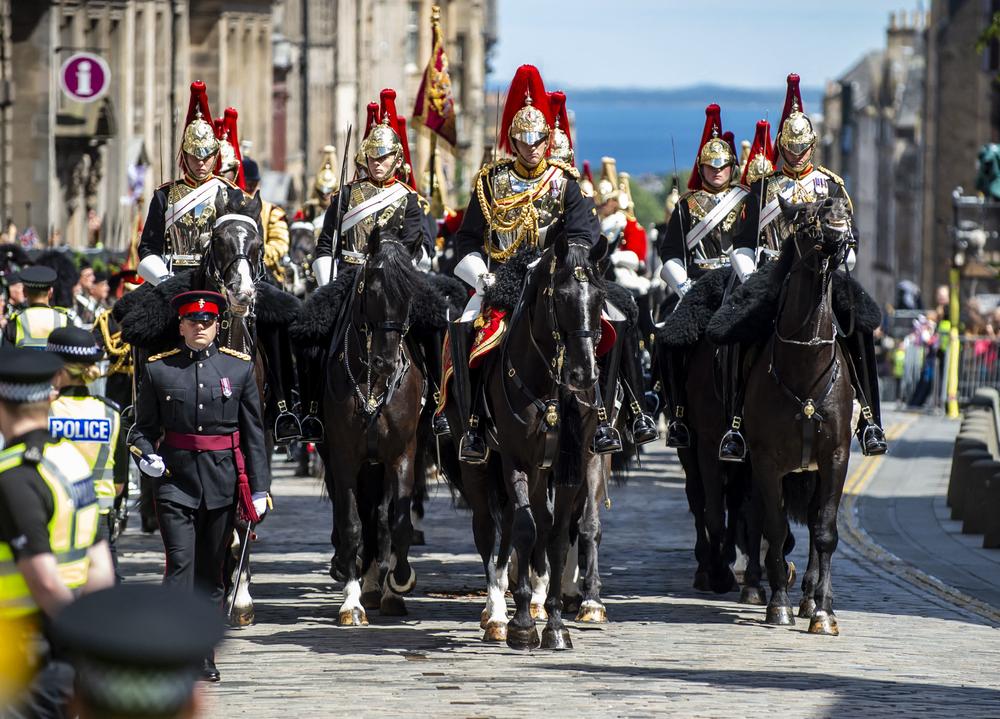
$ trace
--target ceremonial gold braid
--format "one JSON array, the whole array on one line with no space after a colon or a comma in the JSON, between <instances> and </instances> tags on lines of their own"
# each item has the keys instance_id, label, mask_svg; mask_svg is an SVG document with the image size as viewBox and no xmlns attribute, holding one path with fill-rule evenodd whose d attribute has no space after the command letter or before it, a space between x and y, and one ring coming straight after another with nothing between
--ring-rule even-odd
<instances>
[{"instance_id":1,"label":"ceremonial gold braid","mask_svg":"<svg viewBox=\"0 0 1000 719\"><path fill-rule=\"evenodd\" d=\"M100 330L106 351L114 360L104 376L108 376L118 373L131 375L133 371L131 363L131 345L121 341L121 331L110 333L109 320L111 316L111 310L102 313L96 320L96 324Z\"/></svg>"}]
</instances>

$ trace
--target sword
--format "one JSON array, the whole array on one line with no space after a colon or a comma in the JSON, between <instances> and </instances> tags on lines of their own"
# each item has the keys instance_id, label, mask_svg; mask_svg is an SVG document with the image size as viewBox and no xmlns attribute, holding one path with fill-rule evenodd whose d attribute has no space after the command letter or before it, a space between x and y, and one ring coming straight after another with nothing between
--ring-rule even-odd
<instances>
[{"instance_id":1,"label":"sword","mask_svg":"<svg viewBox=\"0 0 1000 719\"><path fill-rule=\"evenodd\" d=\"M246 533L244 537L239 561L236 570L236 578L233 587L227 612L227 620L231 617L234 607L237 594L239 589L240 581L246 558L247 550L253 530L254 522L248 522Z\"/></svg>"},{"instance_id":2,"label":"sword","mask_svg":"<svg viewBox=\"0 0 1000 719\"><path fill-rule=\"evenodd\" d=\"M350 154L350 144L353 126L349 124L347 130L345 141L344 152L340 176L340 183L338 187L336 224L333 238L332 249L332 256L334 260L331 279L335 279L337 275L338 262L336 260L345 211L345 201L344 201L347 170Z\"/></svg>"},{"instance_id":3,"label":"sword","mask_svg":"<svg viewBox=\"0 0 1000 719\"><path fill-rule=\"evenodd\" d=\"M682 246L684 249L684 256L685 272L687 272L688 261L687 261L689 249L687 243L686 233L682 216L678 214L679 220L679 226L681 230L682 238ZM671 143L673 159L674 173L675 184L679 184L678 179L679 179L676 160L676 155L675 144L673 135L671 135ZM680 212L682 204L678 203L678 205L673 212Z\"/></svg>"}]
</instances>

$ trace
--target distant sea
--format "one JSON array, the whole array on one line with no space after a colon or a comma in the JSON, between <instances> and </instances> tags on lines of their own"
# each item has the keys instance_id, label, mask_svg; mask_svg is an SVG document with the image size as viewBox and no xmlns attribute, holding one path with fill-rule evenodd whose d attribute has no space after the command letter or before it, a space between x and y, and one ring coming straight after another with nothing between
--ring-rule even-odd
<instances>
[{"instance_id":1,"label":"distant sea","mask_svg":"<svg viewBox=\"0 0 1000 719\"><path fill-rule=\"evenodd\" d=\"M575 116L577 165L582 166L583 160L589 160L596 179L602 155L615 157L619 171L627 171L635 177L646 173L669 174L673 172L671 136L675 144L678 170L690 169L694 161L704 122L706 105L715 102L721 105L723 129L735 132L737 147L743 139L752 141L757 121L766 117L770 120L773 134L780 118L785 92L784 88L753 90L708 86L700 86L678 90L653 91L643 90L566 90L568 107ZM803 99L807 112L818 114L821 109L821 90L802 88Z\"/></svg>"}]
</instances>

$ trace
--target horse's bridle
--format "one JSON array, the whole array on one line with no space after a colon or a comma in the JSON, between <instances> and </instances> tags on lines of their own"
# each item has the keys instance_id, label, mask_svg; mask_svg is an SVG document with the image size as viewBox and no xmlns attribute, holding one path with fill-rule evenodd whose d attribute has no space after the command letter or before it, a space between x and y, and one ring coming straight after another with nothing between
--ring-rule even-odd
<instances>
[{"instance_id":1,"label":"horse's bridle","mask_svg":"<svg viewBox=\"0 0 1000 719\"><path fill-rule=\"evenodd\" d=\"M251 280L255 284L263 278L265 270L263 262L263 253L256 264L251 261L249 257L242 249L220 270L215 262L215 231L223 225L230 222L240 222L250 225L257 236L261 237L257 221L251 217L235 213L228 213L217 218L213 226L213 235L206 253L206 267L209 277L217 286L224 287L226 276L234 265L242 260L246 260L251 270Z\"/></svg>"}]
</instances>

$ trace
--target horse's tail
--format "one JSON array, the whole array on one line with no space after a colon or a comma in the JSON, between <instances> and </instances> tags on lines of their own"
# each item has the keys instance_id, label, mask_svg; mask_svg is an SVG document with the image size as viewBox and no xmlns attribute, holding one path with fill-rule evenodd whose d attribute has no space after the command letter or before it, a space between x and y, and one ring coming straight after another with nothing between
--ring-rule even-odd
<instances>
[{"instance_id":1,"label":"horse's tail","mask_svg":"<svg viewBox=\"0 0 1000 719\"><path fill-rule=\"evenodd\" d=\"M818 485L818 473L814 471L786 474L783 479L783 490L787 515L789 519L803 525L808 525L809 507Z\"/></svg>"},{"instance_id":2,"label":"horse's tail","mask_svg":"<svg viewBox=\"0 0 1000 719\"><path fill-rule=\"evenodd\" d=\"M583 424L578 401L572 397L565 397L561 403L562 409L561 413L558 454L556 464L554 481L556 485L567 486L579 486L582 480Z\"/></svg>"}]
</instances>

